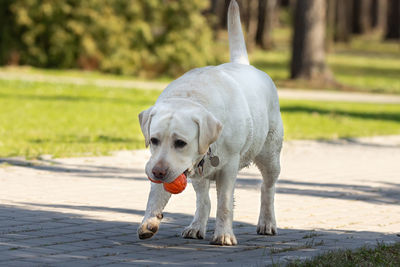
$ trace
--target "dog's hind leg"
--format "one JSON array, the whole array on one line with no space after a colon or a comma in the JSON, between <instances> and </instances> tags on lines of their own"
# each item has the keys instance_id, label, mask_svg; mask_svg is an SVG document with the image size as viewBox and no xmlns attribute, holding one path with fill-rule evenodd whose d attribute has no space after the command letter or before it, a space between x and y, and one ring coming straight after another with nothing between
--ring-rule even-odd
<instances>
[{"instance_id":1,"label":"dog's hind leg","mask_svg":"<svg viewBox=\"0 0 400 267\"><path fill-rule=\"evenodd\" d=\"M196 192L196 211L193 220L189 226L185 228L181 235L185 238L202 239L205 239L206 228L209 217L211 205L210 200L209 194L210 180L208 179L202 178L200 179L192 179L192 184Z\"/></svg>"},{"instance_id":2,"label":"dog's hind leg","mask_svg":"<svg viewBox=\"0 0 400 267\"><path fill-rule=\"evenodd\" d=\"M165 191L162 184L151 183L151 188L146 209L145 215L141 224L138 229L138 235L140 239L146 239L151 237L156 234L159 228L159 225L163 217L162 212L171 196L171 193Z\"/></svg>"},{"instance_id":3,"label":"dog's hind leg","mask_svg":"<svg viewBox=\"0 0 400 267\"><path fill-rule=\"evenodd\" d=\"M261 235L275 235L277 232L276 222L274 208L275 184L280 174L280 155L283 139L282 135L274 131L270 131L260 153L256 157L254 161L261 173L263 178L263 182L261 188L261 205L257 229L257 233Z\"/></svg>"}]
</instances>

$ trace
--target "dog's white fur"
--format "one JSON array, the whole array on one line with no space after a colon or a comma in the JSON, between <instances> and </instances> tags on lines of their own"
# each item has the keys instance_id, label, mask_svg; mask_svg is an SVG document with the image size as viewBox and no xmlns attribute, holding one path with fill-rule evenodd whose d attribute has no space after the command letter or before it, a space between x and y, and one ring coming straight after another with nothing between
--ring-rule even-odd
<instances>
[{"instance_id":1,"label":"dog's white fur","mask_svg":"<svg viewBox=\"0 0 400 267\"><path fill-rule=\"evenodd\" d=\"M277 234L274 210L275 183L280 173L280 154L283 137L283 129L276 87L268 75L250 65L248 59L239 17L239 8L235 0L231 0L228 13L228 28L231 57L231 62L217 66L211 66L191 70L170 84L162 93L154 106L142 112L139 117L146 144L150 145L151 157L146 166L146 173L151 179L170 182L187 169L196 193L196 211L193 221L181 234L186 238L204 238L210 211L209 187L211 179L216 181L218 201L215 232L211 243L223 245L236 245L237 241L232 228L234 187L238 171L254 162L261 172L263 179L261 190L261 207L257 230L259 234ZM140 239L149 238L156 233L162 218L162 212L171 195L163 189L162 184L152 183L145 215L138 232ZM197 167L198 163L207 153L210 147L213 155L219 156L220 162L217 167L211 166L209 157L205 156L204 169L202 174ZM166 172L161 178L154 175L154 168L160 168ZM188 144L183 147L176 147L176 140L181 140Z\"/></svg>"}]
</instances>

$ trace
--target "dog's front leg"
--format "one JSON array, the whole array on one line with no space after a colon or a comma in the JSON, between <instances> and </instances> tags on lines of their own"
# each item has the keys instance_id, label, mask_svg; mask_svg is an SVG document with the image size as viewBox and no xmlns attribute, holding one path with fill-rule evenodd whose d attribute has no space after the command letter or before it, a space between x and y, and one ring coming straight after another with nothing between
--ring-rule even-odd
<instances>
[{"instance_id":1,"label":"dog's front leg","mask_svg":"<svg viewBox=\"0 0 400 267\"><path fill-rule=\"evenodd\" d=\"M140 239L146 239L151 237L156 234L159 228L159 225L163 217L162 212L171 196L171 193L165 191L162 184L151 183L151 188L146 209L145 215L143 219L141 224L138 229L138 235Z\"/></svg>"},{"instance_id":2,"label":"dog's front leg","mask_svg":"<svg viewBox=\"0 0 400 267\"><path fill-rule=\"evenodd\" d=\"M233 201L234 187L238 170L239 161L239 157L237 157L237 161L233 160L225 166L220 172L216 179L216 183L218 203L217 209L216 224L214 235L211 244L224 245L236 245L237 241L232 229L233 217Z\"/></svg>"},{"instance_id":3,"label":"dog's front leg","mask_svg":"<svg viewBox=\"0 0 400 267\"><path fill-rule=\"evenodd\" d=\"M199 179L192 179L192 184L196 192L196 210L194 218L190 225L183 230L182 236L186 238L201 239L205 238L206 227L210 212L211 205L209 195L209 189L210 183L209 179L201 178Z\"/></svg>"}]
</instances>

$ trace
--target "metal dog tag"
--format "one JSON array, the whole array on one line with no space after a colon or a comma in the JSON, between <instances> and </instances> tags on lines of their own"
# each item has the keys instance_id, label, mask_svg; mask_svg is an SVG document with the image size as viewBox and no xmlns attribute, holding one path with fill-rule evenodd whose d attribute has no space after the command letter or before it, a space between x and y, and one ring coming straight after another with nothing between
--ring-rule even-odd
<instances>
[{"instance_id":1,"label":"metal dog tag","mask_svg":"<svg viewBox=\"0 0 400 267\"><path fill-rule=\"evenodd\" d=\"M216 167L219 165L219 157L217 156L214 156L210 157L210 160L211 166Z\"/></svg>"}]
</instances>

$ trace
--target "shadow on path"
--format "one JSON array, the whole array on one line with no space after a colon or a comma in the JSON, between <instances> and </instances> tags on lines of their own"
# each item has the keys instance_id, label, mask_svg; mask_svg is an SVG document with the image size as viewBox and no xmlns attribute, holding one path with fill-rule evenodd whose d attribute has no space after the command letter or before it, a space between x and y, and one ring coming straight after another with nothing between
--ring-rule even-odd
<instances>
[{"instance_id":1,"label":"shadow on path","mask_svg":"<svg viewBox=\"0 0 400 267\"><path fill-rule=\"evenodd\" d=\"M353 184L327 183L305 182L297 181L283 178L278 180L276 192L280 194L286 194L315 197L362 201L365 202L379 204L385 204L400 205L400 183L395 183L379 182L380 186L357 185ZM262 182L260 178L242 178L238 177L236 188L256 189L258 190Z\"/></svg>"},{"instance_id":2,"label":"shadow on path","mask_svg":"<svg viewBox=\"0 0 400 267\"><path fill-rule=\"evenodd\" d=\"M55 160L42 160L44 159L30 161L22 159L10 158L0 158L0 164L4 163L15 166L27 168L35 170L59 173L67 173L73 176L78 176L81 178L89 178L112 179L144 180L148 180L144 178L144 169L133 168L129 168L113 167L101 165L79 164L71 164L65 163Z\"/></svg>"},{"instance_id":3,"label":"shadow on path","mask_svg":"<svg viewBox=\"0 0 400 267\"><path fill-rule=\"evenodd\" d=\"M179 234L191 220L191 216L179 213L166 213L159 232L156 236L148 240L138 240L136 233L138 222L129 223L117 221L107 221L85 218L84 216L75 214L74 211L114 211L117 219L119 213L137 214L142 215L143 211L131 209L65 205L54 205L48 204L42 205L26 203L25 207L6 205L0 205L0 264L12 265L69 264L75 265L79 263L88 266L104 264L123 263L151 265L160 263L173 265L202 264L237 265L256 266L307 258L328 250L343 248L353 249L366 245L374 245L378 242L394 243L400 241L398 236L373 232L354 232L338 230L279 229L279 236L260 236L256 234L256 226L241 222L235 222L234 231L238 239L239 245L234 247L221 247L208 244L216 220L210 219L206 240L182 239ZM35 206L70 209L70 213L40 210L35 210Z\"/></svg>"},{"instance_id":4,"label":"shadow on path","mask_svg":"<svg viewBox=\"0 0 400 267\"><path fill-rule=\"evenodd\" d=\"M375 186L351 184L331 183L301 182L301 181L282 178L278 180L277 189L276 193L326 198L361 201L370 203L400 205L400 183L391 183L377 182L382 186ZM77 178L118 179L137 181L147 181L143 169L114 167L98 165L82 164L71 164L61 163L55 160L48 160L28 161L16 159L0 159L0 163L5 162L12 165L44 171L60 173L65 173ZM245 170L239 174L236 183L236 188L243 189L250 189L259 190L262 181L260 173L247 172Z\"/></svg>"}]
</instances>

